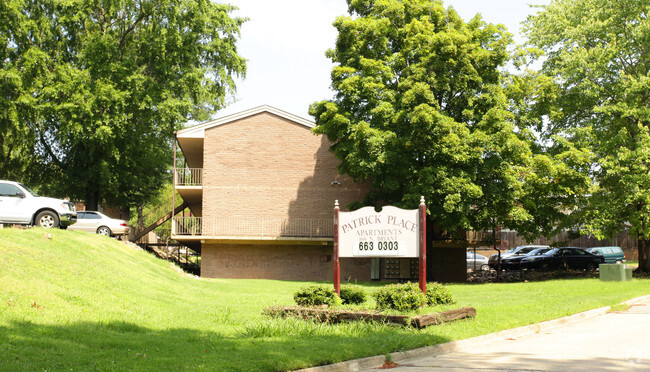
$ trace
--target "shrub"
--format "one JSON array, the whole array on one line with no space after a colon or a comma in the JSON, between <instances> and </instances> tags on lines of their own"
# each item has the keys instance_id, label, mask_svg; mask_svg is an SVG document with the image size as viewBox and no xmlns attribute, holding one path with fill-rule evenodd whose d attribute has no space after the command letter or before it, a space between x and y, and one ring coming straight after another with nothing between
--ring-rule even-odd
<instances>
[{"instance_id":1,"label":"shrub","mask_svg":"<svg viewBox=\"0 0 650 372\"><path fill-rule=\"evenodd\" d=\"M423 294L416 283L407 283L386 285L373 294L377 304L377 308L382 309L392 309L400 311L413 310L423 306L427 303L427 298L425 294Z\"/></svg>"},{"instance_id":2,"label":"shrub","mask_svg":"<svg viewBox=\"0 0 650 372\"><path fill-rule=\"evenodd\" d=\"M428 283L426 292L427 302L428 305L446 304L450 304L455 302L453 299L451 294L448 289L441 284L436 282Z\"/></svg>"},{"instance_id":3,"label":"shrub","mask_svg":"<svg viewBox=\"0 0 650 372\"><path fill-rule=\"evenodd\" d=\"M338 305L342 302L333 290L322 286L309 286L299 289L294 295L294 301L301 306L307 306L324 305L333 306Z\"/></svg>"},{"instance_id":4,"label":"shrub","mask_svg":"<svg viewBox=\"0 0 650 372\"><path fill-rule=\"evenodd\" d=\"M366 298L366 293L363 288L357 285L343 285L340 290L340 297L343 304L348 304L359 305L365 302Z\"/></svg>"}]
</instances>

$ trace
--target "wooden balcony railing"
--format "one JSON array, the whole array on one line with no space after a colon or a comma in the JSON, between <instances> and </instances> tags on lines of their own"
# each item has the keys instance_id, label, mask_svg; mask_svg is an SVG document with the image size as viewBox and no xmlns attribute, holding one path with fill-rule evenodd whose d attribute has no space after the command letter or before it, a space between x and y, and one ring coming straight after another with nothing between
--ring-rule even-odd
<instances>
[{"instance_id":1,"label":"wooden balcony railing","mask_svg":"<svg viewBox=\"0 0 650 372\"><path fill-rule=\"evenodd\" d=\"M176 186L202 186L202 168L184 168L178 169L178 167L175 171L175 182Z\"/></svg>"},{"instance_id":2,"label":"wooden balcony railing","mask_svg":"<svg viewBox=\"0 0 650 372\"><path fill-rule=\"evenodd\" d=\"M174 217L174 235L205 237L266 238L333 238L333 219L279 219L257 218L214 218L192 217Z\"/></svg>"}]
</instances>

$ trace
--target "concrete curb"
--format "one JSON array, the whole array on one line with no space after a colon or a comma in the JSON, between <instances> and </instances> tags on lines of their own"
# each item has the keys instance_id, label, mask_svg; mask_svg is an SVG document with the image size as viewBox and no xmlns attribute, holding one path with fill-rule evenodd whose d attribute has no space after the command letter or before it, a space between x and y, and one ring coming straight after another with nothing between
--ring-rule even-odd
<instances>
[{"instance_id":1,"label":"concrete curb","mask_svg":"<svg viewBox=\"0 0 650 372\"><path fill-rule=\"evenodd\" d=\"M406 359L435 356L460 350L473 349L480 345L507 338L516 338L535 333L539 333L559 326L603 315L611 311L611 307L607 306L591 310L556 319L489 334L461 340L400 352L391 353L392 361L398 363ZM379 355L365 358L352 360L333 364L313 367L298 370L295 372L337 372L358 371L376 368L382 365L385 360L385 355ZM650 303L650 294L625 301L621 303L630 306L639 303Z\"/></svg>"}]
</instances>

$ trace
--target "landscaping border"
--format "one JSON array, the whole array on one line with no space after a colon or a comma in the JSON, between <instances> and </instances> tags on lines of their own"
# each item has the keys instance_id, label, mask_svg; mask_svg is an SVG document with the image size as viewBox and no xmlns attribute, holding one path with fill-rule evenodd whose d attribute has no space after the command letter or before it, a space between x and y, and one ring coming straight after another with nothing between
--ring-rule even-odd
<instances>
[{"instance_id":1,"label":"landscaping border","mask_svg":"<svg viewBox=\"0 0 650 372\"><path fill-rule=\"evenodd\" d=\"M328 323L338 323L346 321L372 321L388 323L405 326L409 325L416 328L423 328L431 325L435 325L467 318L472 318L476 316L476 309L472 307L466 307L435 313L419 315L411 317L407 315L388 315L365 311L355 311L351 310L335 309L324 307L279 306L273 306L263 310L263 314L273 317L285 317L289 316L314 321Z\"/></svg>"}]
</instances>

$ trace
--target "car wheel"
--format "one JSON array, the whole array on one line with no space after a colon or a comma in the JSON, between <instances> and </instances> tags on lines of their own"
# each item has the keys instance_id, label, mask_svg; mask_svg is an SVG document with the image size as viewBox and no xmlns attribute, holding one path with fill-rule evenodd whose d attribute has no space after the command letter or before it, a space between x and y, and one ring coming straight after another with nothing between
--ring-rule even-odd
<instances>
[{"instance_id":1,"label":"car wheel","mask_svg":"<svg viewBox=\"0 0 650 372\"><path fill-rule=\"evenodd\" d=\"M35 221L35 225L44 228L55 228L59 226L59 219L57 214L53 212L49 211L43 211L37 215Z\"/></svg>"},{"instance_id":2,"label":"car wheel","mask_svg":"<svg viewBox=\"0 0 650 372\"><path fill-rule=\"evenodd\" d=\"M112 232L109 228L105 226L102 226L97 229L97 234L103 235L106 236L112 236Z\"/></svg>"},{"instance_id":3,"label":"car wheel","mask_svg":"<svg viewBox=\"0 0 650 372\"><path fill-rule=\"evenodd\" d=\"M485 264L483 264L480 269L483 271L489 271L490 269L489 265Z\"/></svg>"},{"instance_id":4,"label":"car wheel","mask_svg":"<svg viewBox=\"0 0 650 372\"><path fill-rule=\"evenodd\" d=\"M598 266L594 263L588 263L586 267L586 270L589 271L595 271L597 267Z\"/></svg>"},{"instance_id":5,"label":"car wheel","mask_svg":"<svg viewBox=\"0 0 650 372\"><path fill-rule=\"evenodd\" d=\"M618 264L622 264L623 263L622 260L616 260L615 263Z\"/></svg>"},{"instance_id":6,"label":"car wheel","mask_svg":"<svg viewBox=\"0 0 650 372\"><path fill-rule=\"evenodd\" d=\"M548 270L550 269L550 265L548 263L544 262L540 264L540 269L543 270Z\"/></svg>"}]
</instances>

